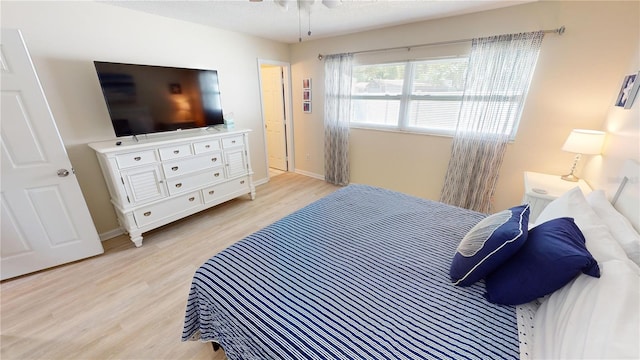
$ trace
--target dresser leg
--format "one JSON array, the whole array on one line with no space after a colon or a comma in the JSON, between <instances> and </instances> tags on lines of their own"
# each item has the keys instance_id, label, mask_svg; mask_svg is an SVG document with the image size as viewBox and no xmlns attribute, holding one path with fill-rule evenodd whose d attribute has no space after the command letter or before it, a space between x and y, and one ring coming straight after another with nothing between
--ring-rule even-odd
<instances>
[{"instance_id":1,"label":"dresser leg","mask_svg":"<svg viewBox=\"0 0 640 360\"><path fill-rule=\"evenodd\" d=\"M136 247L141 247L143 238L141 235L141 233L134 232L130 232L129 234L132 242L134 243Z\"/></svg>"}]
</instances>

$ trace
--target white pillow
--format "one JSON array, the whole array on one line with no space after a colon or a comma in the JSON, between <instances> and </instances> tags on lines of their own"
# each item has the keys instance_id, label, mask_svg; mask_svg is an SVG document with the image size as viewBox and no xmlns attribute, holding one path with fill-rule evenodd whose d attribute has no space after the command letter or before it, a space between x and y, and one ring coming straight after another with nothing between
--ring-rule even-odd
<instances>
[{"instance_id":1,"label":"white pillow","mask_svg":"<svg viewBox=\"0 0 640 360\"><path fill-rule=\"evenodd\" d=\"M580 229L585 238L585 244L588 250L599 263L614 259L622 260L627 259L627 255L621 245L616 241L606 225L587 225Z\"/></svg>"},{"instance_id":2,"label":"white pillow","mask_svg":"<svg viewBox=\"0 0 640 360\"><path fill-rule=\"evenodd\" d=\"M532 352L533 358L550 359L590 358L605 359L640 359L640 282L640 269L627 259L607 261L600 265L601 275L600 279L582 274L565 286L555 292L541 305L536 314Z\"/></svg>"},{"instance_id":3,"label":"white pillow","mask_svg":"<svg viewBox=\"0 0 640 360\"><path fill-rule=\"evenodd\" d=\"M536 221L536 225L553 219L563 217L572 217L581 230L588 225L604 225L604 223L587 202L580 188L576 186L548 204L541 212Z\"/></svg>"},{"instance_id":4,"label":"white pillow","mask_svg":"<svg viewBox=\"0 0 640 360\"><path fill-rule=\"evenodd\" d=\"M601 219L608 227L615 240L620 244L630 259L640 266L640 235L635 230L629 220L619 213L605 197L604 191L597 190L590 193L586 198L587 202Z\"/></svg>"}]
</instances>

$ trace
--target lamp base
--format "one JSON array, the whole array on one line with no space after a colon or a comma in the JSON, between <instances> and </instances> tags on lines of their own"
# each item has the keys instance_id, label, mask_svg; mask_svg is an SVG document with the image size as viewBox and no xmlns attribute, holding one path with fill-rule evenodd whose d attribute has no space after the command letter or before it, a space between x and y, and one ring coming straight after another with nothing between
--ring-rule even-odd
<instances>
[{"instance_id":1,"label":"lamp base","mask_svg":"<svg viewBox=\"0 0 640 360\"><path fill-rule=\"evenodd\" d=\"M575 155L574 160L571 167L570 172L569 174L561 176L561 179L567 181L574 182L578 182L579 178L578 177L574 175L575 169L576 171L577 164L581 157L581 153L580 155L579 153Z\"/></svg>"},{"instance_id":2,"label":"lamp base","mask_svg":"<svg viewBox=\"0 0 640 360\"><path fill-rule=\"evenodd\" d=\"M571 174L561 176L561 179L567 181L573 182L577 182L579 181L579 177L578 177L571 173Z\"/></svg>"}]
</instances>

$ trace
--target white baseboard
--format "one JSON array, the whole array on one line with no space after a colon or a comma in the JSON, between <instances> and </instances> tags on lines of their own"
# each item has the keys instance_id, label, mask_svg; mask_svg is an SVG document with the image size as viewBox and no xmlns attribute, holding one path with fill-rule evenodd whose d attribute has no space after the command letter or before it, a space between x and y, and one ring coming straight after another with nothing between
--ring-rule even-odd
<instances>
[{"instance_id":1,"label":"white baseboard","mask_svg":"<svg viewBox=\"0 0 640 360\"><path fill-rule=\"evenodd\" d=\"M100 233L99 236L100 240L103 241L116 237L125 233L124 229L122 228L118 228L102 233Z\"/></svg>"},{"instance_id":2,"label":"white baseboard","mask_svg":"<svg viewBox=\"0 0 640 360\"><path fill-rule=\"evenodd\" d=\"M269 179L265 177L266 178L261 178L263 179L253 181L254 186L257 186L265 184L269 181Z\"/></svg>"},{"instance_id":3,"label":"white baseboard","mask_svg":"<svg viewBox=\"0 0 640 360\"><path fill-rule=\"evenodd\" d=\"M314 178L325 181L325 179L324 175L322 175L306 171L297 169L294 172L298 174Z\"/></svg>"}]
</instances>

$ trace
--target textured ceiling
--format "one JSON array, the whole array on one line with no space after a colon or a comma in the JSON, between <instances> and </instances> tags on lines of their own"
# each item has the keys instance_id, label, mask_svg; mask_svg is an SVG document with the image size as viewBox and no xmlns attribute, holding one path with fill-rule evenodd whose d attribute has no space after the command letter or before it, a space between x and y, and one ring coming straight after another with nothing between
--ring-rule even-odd
<instances>
[{"instance_id":1,"label":"textured ceiling","mask_svg":"<svg viewBox=\"0 0 640 360\"><path fill-rule=\"evenodd\" d=\"M167 17L252 35L287 43L297 43L301 34L303 41L310 39L327 37L352 33L420 21L493 9L531 2L538 0L473 0L469 1L453 0L342 0L340 5L334 8L329 8L323 5L321 0L264 0L260 1L238 0L212 0L208 1L104 1L104 3ZM284 3L288 5L286 9L277 3ZM334 3L340 3L340 0L329 0ZM306 35L310 28L311 36Z\"/></svg>"}]
</instances>

